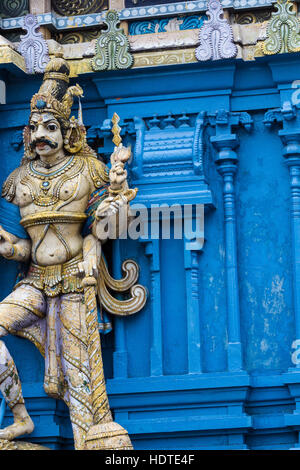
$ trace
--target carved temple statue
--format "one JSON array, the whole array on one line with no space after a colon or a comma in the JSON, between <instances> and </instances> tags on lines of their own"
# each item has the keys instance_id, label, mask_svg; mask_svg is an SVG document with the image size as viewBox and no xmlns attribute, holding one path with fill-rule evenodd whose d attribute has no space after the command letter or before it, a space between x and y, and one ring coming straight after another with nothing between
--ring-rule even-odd
<instances>
[{"instance_id":1,"label":"carved temple statue","mask_svg":"<svg viewBox=\"0 0 300 470\"><path fill-rule=\"evenodd\" d=\"M117 280L110 276L102 250L105 234L111 233L103 226L114 222L119 235L130 214L129 203L136 195L136 189L129 189L125 165L131 150L121 145L116 121L114 142L116 146L111 158L111 168L100 161L86 142L86 132L79 112L78 119L70 118L73 97L83 95L79 85L69 87L69 65L60 57L55 57L48 63L40 90L32 97L29 124L24 131L24 156L19 167L8 176L2 188L2 207L9 215L9 230L3 220L0 229L0 254L7 259L28 263L27 273L16 284L12 293L0 303L0 337L10 334L17 335L32 341L45 358L44 389L49 396L64 400L69 409L76 449L132 449L127 431L113 421L106 392L100 342L98 309L100 304L108 313L127 316L141 310L146 300L145 289L136 283L138 276L138 267L134 261L128 260L123 263L124 278ZM32 432L34 425L25 407L20 380L15 364L4 342L0 340L0 389L14 417L14 423L0 431L0 444ZM111 292L125 292L130 290L131 294L126 300L116 300Z\"/></svg>"}]
</instances>

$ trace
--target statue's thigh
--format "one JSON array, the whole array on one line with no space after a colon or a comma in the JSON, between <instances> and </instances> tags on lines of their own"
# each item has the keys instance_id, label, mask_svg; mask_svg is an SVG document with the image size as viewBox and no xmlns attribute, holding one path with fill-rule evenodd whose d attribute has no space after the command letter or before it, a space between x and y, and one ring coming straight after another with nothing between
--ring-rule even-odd
<instances>
[{"instance_id":1,"label":"statue's thigh","mask_svg":"<svg viewBox=\"0 0 300 470\"><path fill-rule=\"evenodd\" d=\"M39 319L44 317L46 313L46 302L44 296L40 290L28 285L24 285L19 287L15 290L0 303L0 327L4 328L9 332L13 333L23 329L32 325Z\"/></svg>"}]
</instances>

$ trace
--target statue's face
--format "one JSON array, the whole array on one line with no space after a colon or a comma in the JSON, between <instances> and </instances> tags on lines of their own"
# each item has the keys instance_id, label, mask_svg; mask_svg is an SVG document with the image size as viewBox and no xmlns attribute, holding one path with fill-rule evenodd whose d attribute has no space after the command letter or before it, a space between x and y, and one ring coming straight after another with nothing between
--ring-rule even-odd
<instances>
[{"instance_id":1,"label":"statue's face","mask_svg":"<svg viewBox=\"0 0 300 470\"><path fill-rule=\"evenodd\" d=\"M50 113L33 113L30 119L29 125L31 137L30 144L33 150L35 150L38 155L46 157L51 156L59 152L63 147L63 138L60 125L56 118Z\"/></svg>"}]
</instances>

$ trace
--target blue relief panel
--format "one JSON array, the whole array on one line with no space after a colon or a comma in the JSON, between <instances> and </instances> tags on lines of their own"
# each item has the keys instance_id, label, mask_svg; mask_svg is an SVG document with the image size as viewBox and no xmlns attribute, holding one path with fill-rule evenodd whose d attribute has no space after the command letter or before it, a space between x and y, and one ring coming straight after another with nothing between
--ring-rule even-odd
<instances>
[{"instance_id":1,"label":"blue relief panel","mask_svg":"<svg viewBox=\"0 0 300 470\"><path fill-rule=\"evenodd\" d=\"M130 23L129 30L129 34L132 35L148 34L180 30L196 29L200 29L205 19L207 19L206 15L192 15L192 16L158 19L151 19L143 21L134 22Z\"/></svg>"}]
</instances>

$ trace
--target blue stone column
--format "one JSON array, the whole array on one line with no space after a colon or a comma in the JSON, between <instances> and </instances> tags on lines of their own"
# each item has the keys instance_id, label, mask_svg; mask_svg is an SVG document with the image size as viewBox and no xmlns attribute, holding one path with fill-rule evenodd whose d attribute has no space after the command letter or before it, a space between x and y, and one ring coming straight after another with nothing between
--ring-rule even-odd
<instances>
[{"instance_id":1,"label":"blue stone column","mask_svg":"<svg viewBox=\"0 0 300 470\"><path fill-rule=\"evenodd\" d=\"M291 195L290 213L291 221L291 239L293 266L293 294L294 302L295 324L295 339L300 339L300 129L298 129L299 133L294 130L284 130L279 130L279 135L284 145L283 155L286 160L289 171ZM296 364L296 367L300 369L300 364Z\"/></svg>"},{"instance_id":2,"label":"blue stone column","mask_svg":"<svg viewBox=\"0 0 300 470\"><path fill-rule=\"evenodd\" d=\"M265 125L270 128L276 122L282 124L283 129L278 132L283 144L283 155L289 171L290 198L291 249L293 268L293 298L295 321L295 340L300 340L300 114L298 106L294 106L290 101L284 101L281 108L268 111L265 115ZM295 408L292 413L286 413L284 416L284 423L296 432L298 436L298 440L292 448L299 450L300 446L300 363L292 364L289 370L282 377L284 382L287 386L290 394L294 401ZM291 343L291 358L293 351Z\"/></svg>"},{"instance_id":3,"label":"blue stone column","mask_svg":"<svg viewBox=\"0 0 300 470\"><path fill-rule=\"evenodd\" d=\"M240 330L240 318L239 295L237 260L236 212L235 203L235 188L234 179L237 169L237 164L238 160L235 150L238 145L238 140L236 134L225 134L211 137L211 141L217 151L216 161L217 169L223 180L224 225L225 244L226 280L227 318L228 338L228 348L227 355L229 371L238 371L242 369L242 354Z\"/></svg>"}]
</instances>

